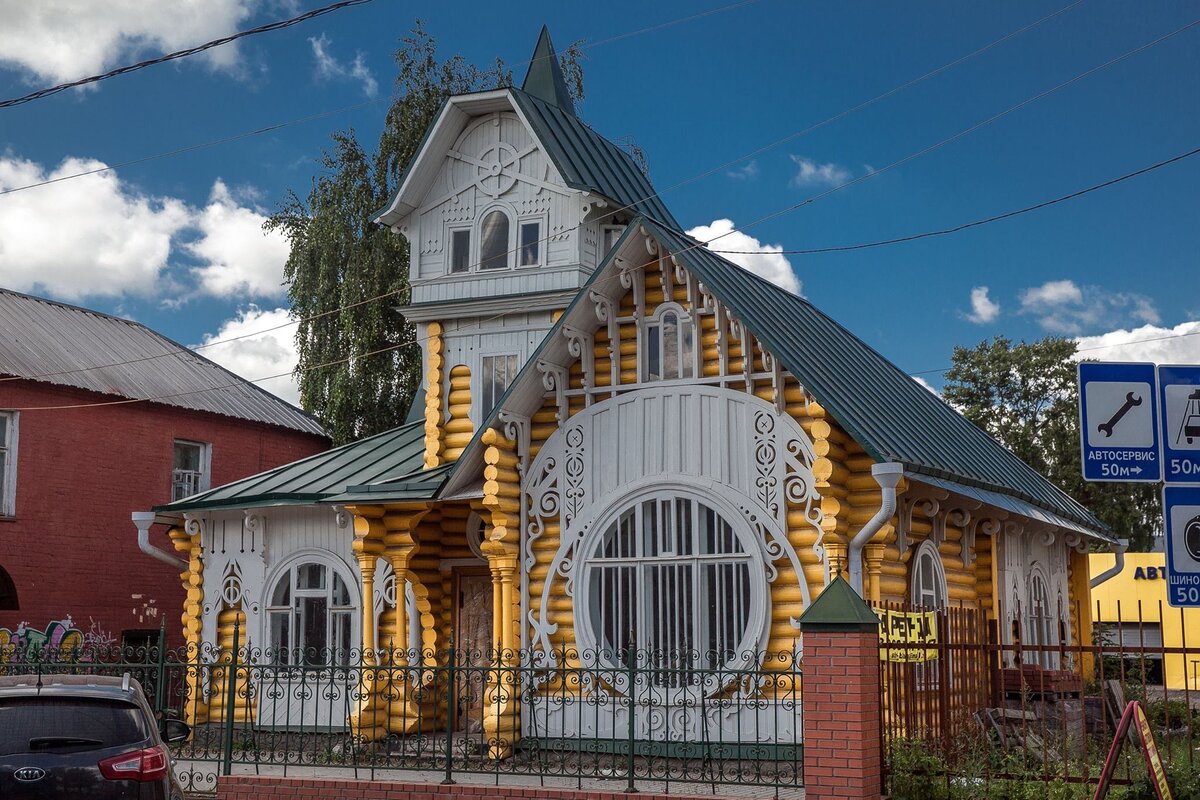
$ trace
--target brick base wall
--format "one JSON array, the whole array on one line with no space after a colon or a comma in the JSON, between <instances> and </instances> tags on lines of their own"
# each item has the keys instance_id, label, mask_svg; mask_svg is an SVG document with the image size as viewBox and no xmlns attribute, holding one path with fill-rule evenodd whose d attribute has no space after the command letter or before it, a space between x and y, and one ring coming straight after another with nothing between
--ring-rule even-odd
<instances>
[{"instance_id":1,"label":"brick base wall","mask_svg":"<svg viewBox=\"0 0 1200 800\"><path fill-rule=\"evenodd\" d=\"M451 785L354 780L279 777L271 776L230 776L218 778L217 800L267 800L271 798L295 798L299 800L409 800L458 800L462 798L486 798L498 800L627 800L632 796L621 791L585 791L570 789L461 784ZM639 792L636 796L639 800L721 800L708 794L703 797Z\"/></svg>"}]
</instances>

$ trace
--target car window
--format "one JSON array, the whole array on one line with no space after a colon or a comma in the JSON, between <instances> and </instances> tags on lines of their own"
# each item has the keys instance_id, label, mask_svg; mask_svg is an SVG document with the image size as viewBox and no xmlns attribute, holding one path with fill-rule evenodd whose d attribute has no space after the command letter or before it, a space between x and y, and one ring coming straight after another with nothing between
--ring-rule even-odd
<instances>
[{"instance_id":1,"label":"car window","mask_svg":"<svg viewBox=\"0 0 1200 800\"><path fill-rule=\"evenodd\" d=\"M141 742L149 735L141 708L128 703L99 699L48 697L0 698L0 755L38 751L49 751L98 749Z\"/></svg>"}]
</instances>

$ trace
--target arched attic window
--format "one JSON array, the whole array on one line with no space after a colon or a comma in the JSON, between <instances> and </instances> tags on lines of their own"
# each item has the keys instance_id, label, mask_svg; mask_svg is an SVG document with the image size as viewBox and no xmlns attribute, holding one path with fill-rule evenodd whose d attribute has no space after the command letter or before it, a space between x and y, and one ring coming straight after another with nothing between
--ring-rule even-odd
<instances>
[{"instance_id":1,"label":"arched attic window","mask_svg":"<svg viewBox=\"0 0 1200 800\"><path fill-rule=\"evenodd\" d=\"M14 582L8 572L2 567L0 567L0 610L11 611L19 610L19 603L18 596Z\"/></svg>"},{"instance_id":2,"label":"arched attic window","mask_svg":"<svg viewBox=\"0 0 1200 800\"><path fill-rule=\"evenodd\" d=\"M1030 571L1028 585L1028 594L1024 630L1025 634L1024 643L1032 646L1047 647L1057 644L1054 633L1056 626L1052 606L1050 600L1049 584L1040 566L1034 566ZM1056 668L1057 654L1047 651L1028 653L1027 662L1037 664L1047 669Z\"/></svg>"},{"instance_id":3,"label":"arched attic window","mask_svg":"<svg viewBox=\"0 0 1200 800\"><path fill-rule=\"evenodd\" d=\"M947 585L938 549L932 541L924 541L917 549L913 557L910 570L911 578L911 601L913 605L926 610L941 610L947 606Z\"/></svg>"},{"instance_id":4,"label":"arched attic window","mask_svg":"<svg viewBox=\"0 0 1200 800\"><path fill-rule=\"evenodd\" d=\"M664 304L645 325L644 379L648 381L669 380L694 377L694 339L692 318L676 304Z\"/></svg>"},{"instance_id":5,"label":"arched attic window","mask_svg":"<svg viewBox=\"0 0 1200 800\"><path fill-rule=\"evenodd\" d=\"M484 270L508 268L509 262L510 222L508 216L502 211L498 209L489 212L483 217L480 227L480 268Z\"/></svg>"}]
</instances>

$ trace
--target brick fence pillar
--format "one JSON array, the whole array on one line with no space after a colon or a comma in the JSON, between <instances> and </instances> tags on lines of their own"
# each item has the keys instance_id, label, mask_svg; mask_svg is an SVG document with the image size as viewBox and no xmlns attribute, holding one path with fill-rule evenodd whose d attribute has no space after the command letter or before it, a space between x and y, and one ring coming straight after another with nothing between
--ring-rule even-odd
<instances>
[{"instance_id":1,"label":"brick fence pillar","mask_svg":"<svg viewBox=\"0 0 1200 800\"><path fill-rule=\"evenodd\" d=\"M882 791L881 734L881 701L878 618L840 575L831 582L800 618L803 641L802 699L804 779L807 800L847 799L879 800Z\"/></svg>"}]
</instances>

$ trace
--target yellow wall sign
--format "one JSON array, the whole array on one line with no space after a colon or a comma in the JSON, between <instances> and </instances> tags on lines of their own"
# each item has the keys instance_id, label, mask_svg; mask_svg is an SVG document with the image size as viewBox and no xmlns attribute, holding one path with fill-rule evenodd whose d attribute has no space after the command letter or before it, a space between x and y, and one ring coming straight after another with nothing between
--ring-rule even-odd
<instances>
[{"instance_id":1,"label":"yellow wall sign","mask_svg":"<svg viewBox=\"0 0 1200 800\"><path fill-rule=\"evenodd\" d=\"M937 612L907 612L884 609L878 609L877 613L881 620L880 633L880 656L882 661L901 662L922 662L937 659L937 650L921 646L937 643Z\"/></svg>"}]
</instances>

